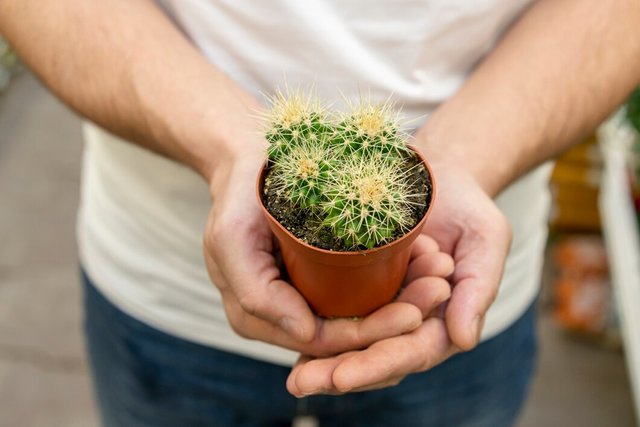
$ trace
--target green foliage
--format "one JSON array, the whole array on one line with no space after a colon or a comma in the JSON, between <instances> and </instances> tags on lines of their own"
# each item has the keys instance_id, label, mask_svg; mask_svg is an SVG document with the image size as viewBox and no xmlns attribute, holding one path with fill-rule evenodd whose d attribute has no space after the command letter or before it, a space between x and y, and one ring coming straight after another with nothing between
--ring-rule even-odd
<instances>
[{"instance_id":1,"label":"green foliage","mask_svg":"<svg viewBox=\"0 0 640 427\"><path fill-rule=\"evenodd\" d=\"M17 59L15 54L5 40L0 36L0 67L8 69L10 67L14 65Z\"/></svg>"},{"instance_id":2,"label":"green foliage","mask_svg":"<svg viewBox=\"0 0 640 427\"><path fill-rule=\"evenodd\" d=\"M629 121L639 134L640 132L640 88L637 88L631 95L627 102L626 111L626 116Z\"/></svg>"},{"instance_id":3,"label":"green foliage","mask_svg":"<svg viewBox=\"0 0 640 427\"><path fill-rule=\"evenodd\" d=\"M15 70L17 61L17 57L10 47L4 40L0 35L0 93L7 87Z\"/></svg>"},{"instance_id":4,"label":"green foliage","mask_svg":"<svg viewBox=\"0 0 640 427\"><path fill-rule=\"evenodd\" d=\"M270 179L278 195L287 199L296 206L317 217L321 227L326 227L350 249L371 248L385 244L412 228L415 224L412 213L415 205L424 206L425 194L412 194L411 167L416 162L413 154L406 144L408 136L401 132L397 115L390 104L377 105L366 101L352 107L348 114L331 114L311 97L300 93L288 94L277 93L271 100L272 107L266 118L265 136L270 143L267 152L271 170Z\"/></svg>"}]
</instances>

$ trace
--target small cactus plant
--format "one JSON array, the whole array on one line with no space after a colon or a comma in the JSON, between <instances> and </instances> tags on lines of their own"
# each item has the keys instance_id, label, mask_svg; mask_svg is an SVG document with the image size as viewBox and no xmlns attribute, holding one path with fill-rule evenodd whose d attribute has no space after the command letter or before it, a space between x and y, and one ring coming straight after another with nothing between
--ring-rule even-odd
<instances>
[{"instance_id":1,"label":"small cactus plant","mask_svg":"<svg viewBox=\"0 0 640 427\"><path fill-rule=\"evenodd\" d=\"M312 97L298 93L284 95L279 92L271 99L272 107L267 115L265 135L269 143L267 154L269 167L268 186L277 196L291 204L291 210L304 212L317 231L326 230L347 250L369 249L386 244L410 230L425 212L428 194L425 189L416 192L416 181L421 175L414 173L423 166L407 145L407 135L401 132L397 114L390 103L374 104L367 100L353 106L347 114L332 114Z\"/></svg>"}]
</instances>

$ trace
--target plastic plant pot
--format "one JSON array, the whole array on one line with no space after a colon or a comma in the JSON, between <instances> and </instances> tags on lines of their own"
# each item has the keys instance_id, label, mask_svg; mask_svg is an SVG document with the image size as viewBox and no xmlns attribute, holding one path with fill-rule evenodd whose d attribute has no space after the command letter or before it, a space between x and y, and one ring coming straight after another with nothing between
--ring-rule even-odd
<instances>
[{"instance_id":1,"label":"plastic plant pot","mask_svg":"<svg viewBox=\"0 0 640 427\"><path fill-rule=\"evenodd\" d=\"M257 197L262 210L279 244L281 252L290 281L304 297L316 314L325 317L362 317L391 302L399 292L406 274L410 257L412 244L420 234L435 201L436 189L434 177L431 169L421 154L412 148L426 169L430 181L431 193L429 205L423 217L411 230L399 238L383 246L361 251L333 251L314 247L297 238L284 227L268 212L262 201L264 180L267 170L267 161L262 165L257 182Z\"/></svg>"}]
</instances>

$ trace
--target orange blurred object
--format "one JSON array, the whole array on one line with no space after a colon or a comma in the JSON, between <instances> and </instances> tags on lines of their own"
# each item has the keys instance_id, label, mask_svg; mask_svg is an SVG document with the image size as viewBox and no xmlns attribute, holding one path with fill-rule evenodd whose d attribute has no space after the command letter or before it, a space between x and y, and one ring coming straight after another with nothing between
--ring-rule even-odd
<instances>
[{"instance_id":1,"label":"orange blurred object","mask_svg":"<svg viewBox=\"0 0 640 427\"><path fill-rule=\"evenodd\" d=\"M570 235L560 239L555 243L553 251L553 259L556 271L553 287L555 303L554 312L555 319L565 328L574 331L591 335L600 335L606 333L611 321L612 314L611 297L611 285L608 270L607 258L604 243L601 237L597 235Z\"/></svg>"}]
</instances>

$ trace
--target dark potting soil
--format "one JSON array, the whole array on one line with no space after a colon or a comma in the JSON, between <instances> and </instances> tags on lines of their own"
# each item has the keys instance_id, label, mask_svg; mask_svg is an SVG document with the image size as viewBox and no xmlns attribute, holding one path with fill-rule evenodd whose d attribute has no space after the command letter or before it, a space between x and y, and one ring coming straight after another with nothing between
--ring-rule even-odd
<instances>
[{"instance_id":1,"label":"dark potting soil","mask_svg":"<svg viewBox=\"0 0 640 427\"><path fill-rule=\"evenodd\" d=\"M322 225L322 221L308 209L302 209L294 205L289 199L277 194L269 184L269 177L270 171L266 172L262 197L264 205L274 218L295 236L306 243L322 249L337 251L352 251L353 249L345 246L341 239L335 237L329 228ZM432 196L432 187L429 175L424 167L415 167L419 162L418 158L412 152L408 167L413 171L409 179L411 189L410 194L420 194L425 196L424 205L416 204L412 209L412 214L411 218L414 226L421 220L430 205ZM393 241L406 234L396 230ZM363 245L362 250L367 250Z\"/></svg>"}]
</instances>

